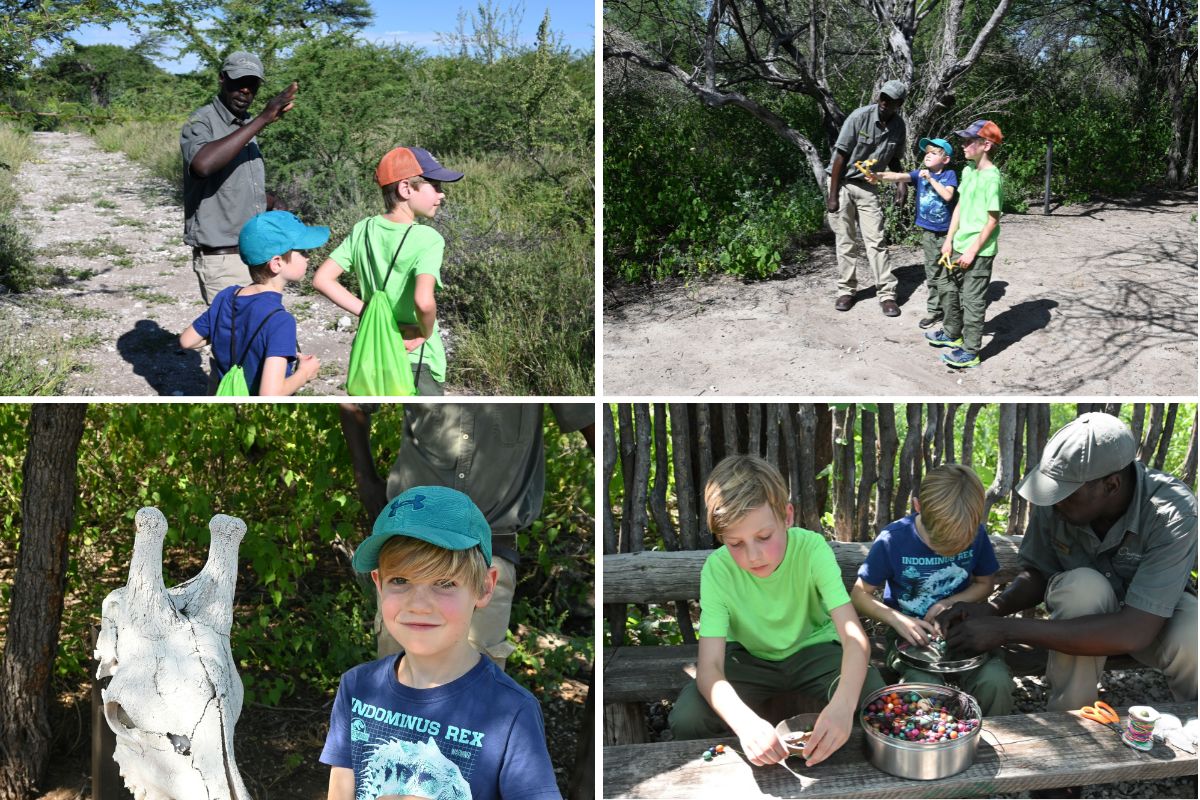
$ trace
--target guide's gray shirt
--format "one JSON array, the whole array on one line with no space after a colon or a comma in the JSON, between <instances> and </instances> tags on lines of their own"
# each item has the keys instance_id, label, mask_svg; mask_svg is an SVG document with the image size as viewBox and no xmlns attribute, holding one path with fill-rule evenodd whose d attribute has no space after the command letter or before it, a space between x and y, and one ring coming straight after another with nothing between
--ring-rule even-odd
<instances>
[{"instance_id":1,"label":"guide's gray shirt","mask_svg":"<svg viewBox=\"0 0 1200 800\"><path fill-rule=\"evenodd\" d=\"M834 147L835 153L840 150L845 153L845 178L850 179L862 179L862 173L854 166L854 162L877 159L872 168L876 172L886 170L906 140L906 126L900 115L896 114L885 124L879 116L879 107L877 103L855 109L845 119ZM831 175L833 157L825 171Z\"/></svg>"},{"instance_id":2,"label":"guide's gray shirt","mask_svg":"<svg viewBox=\"0 0 1200 800\"><path fill-rule=\"evenodd\" d=\"M180 143L184 165L184 200L185 222L184 241L194 247L223 247L236 246L241 228L251 217L266 210L264 161L255 137L224 168L206 178L195 177L190 170L191 161L204 145L223 138L234 132L248 120L238 118L217 97L212 102L193 112L181 130Z\"/></svg>"}]
</instances>

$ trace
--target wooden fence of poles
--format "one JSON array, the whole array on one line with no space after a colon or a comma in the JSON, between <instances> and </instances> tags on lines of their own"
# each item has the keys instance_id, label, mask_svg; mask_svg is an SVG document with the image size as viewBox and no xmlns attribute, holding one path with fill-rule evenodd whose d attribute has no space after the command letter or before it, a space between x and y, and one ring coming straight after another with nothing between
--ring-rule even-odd
<instances>
[{"instance_id":1,"label":"wooden fence of poles","mask_svg":"<svg viewBox=\"0 0 1200 800\"><path fill-rule=\"evenodd\" d=\"M671 403L610 405L603 414L605 497L603 520L604 553L638 552L660 539L667 550L709 549L717 546L705 523L703 488L713 466L728 454L757 454L778 467L787 484L798 526L821 532L824 513L832 512L832 536L840 541L871 541L878 530L907 513L925 472L942 463L973 465L977 416L986 404L970 403L960 416L960 403L909 403L903 408L906 424L904 441L899 440L895 404L750 403L746 404ZM1028 520L1028 504L1014 489L1021 476L1037 462L1050 434L1051 406L1044 403L1005 403L999 405L996 474L986 490L986 507L1006 498L1010 505L1006 535L1022 534ZM1177 423L1179 404L1132 404L1130 426L1139 442L1138 459L1161 470ZM1193 413L1187 456L1179 478L1191 487L1196 482L1197 424ZM1077 404L1077 414L1094 411L1120 414L1121 404ZM624 612L608 615L615 642L623 636ZM623 485L615 501L610 487L619 461ZM668 482L674 476L674 496L668 499ZM862 434L856 443L856 424Z\"/></svg>"}]
</instances>

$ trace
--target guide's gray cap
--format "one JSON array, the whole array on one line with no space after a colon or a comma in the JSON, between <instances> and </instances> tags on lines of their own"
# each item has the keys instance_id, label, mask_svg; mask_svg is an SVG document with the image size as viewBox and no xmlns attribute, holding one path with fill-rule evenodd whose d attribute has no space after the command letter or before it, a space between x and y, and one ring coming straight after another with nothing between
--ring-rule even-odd
<instances>
[{"instance_id":1,"label":"guide's gray cap","mask_svg":"<svg viewBox=\"0 0 1200 800\"><path fill-rule=\"evenodd\" d=\"M882 86L881 93L895 100L904 100L907 94L908 88L905 83L899 80L889 80Z\"/></svg>"},{"instance_id":2,"label":"guide's gray cap","mask_svg":"<svg viewBox=\"0 0 1200 800\"><path fill-rule=\"evenodd\" d=\"M1022 497L1037 506L1052 506L1066 498L1085 483L1121 470L1136 459L1137 444L1130 429L1117 417L1101 412L1090 412L1082 415L1059 430L1049 441L1043 451L1039 465L1022 479L1017 489Z\"/></svg>"},{"instance_id":3,"label":"guide's gray cap","mask_svg":"<svg viewBox=\"0 0 1200 800\"><path fill-rule=\"evenodd\" d=\"M261 60L253 54L245 51L237 51L227 56L220 71L232 79L248 76L255 76L261 80L265 77Z\"/></svg>"}]
</instances>

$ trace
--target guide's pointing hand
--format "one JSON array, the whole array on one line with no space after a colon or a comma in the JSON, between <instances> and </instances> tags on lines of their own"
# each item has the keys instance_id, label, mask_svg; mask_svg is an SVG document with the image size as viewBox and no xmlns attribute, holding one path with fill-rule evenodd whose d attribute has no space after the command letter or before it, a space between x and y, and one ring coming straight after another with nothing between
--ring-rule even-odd
<instances>
[{"instance_id":1,"label":"guide's pointing hand","mask_svg":"<svg viewBox=\"0 0 1200 800\"><path fill-rule=\"evenodd\" d=\"M271 99L267 104L262 113L268 124L275 122L282 117L285 113L293 108L293 100L298 90L298 83L294 80L285 90Z\"/></svg>"}]
</instances>

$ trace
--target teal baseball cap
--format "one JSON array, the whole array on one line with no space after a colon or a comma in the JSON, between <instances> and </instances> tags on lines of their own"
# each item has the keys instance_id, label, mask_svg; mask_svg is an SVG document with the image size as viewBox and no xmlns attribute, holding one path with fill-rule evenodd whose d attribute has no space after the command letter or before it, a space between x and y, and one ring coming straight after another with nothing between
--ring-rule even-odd
<instances>
[{"instance_id":1,"label":"teal baseball cap","mask_svg":"<svg viewBox=\"0 0 1200 800\"><path fill-rule=\"evenodd\" d=\"M919 142L919 148L923 153L925 148L931 144L944 150L947 156L953 157L953 146L947 140L939 138L922 138Z\"/></svg>"},{"instance_id":2,"label":"teal baseball cap","mask_svg":"<svg viewBox=\"0 0 1200 800\"><path fill-rule=\"evenodd\" d=\"M422 486L409 489L392 500L378 515L371 534L355 551L352 563L355 570L361 573L370 572L378 567L380 550L394 536L406 536L422 540L447 550L466 550L478 546L483 554L486 564L491 567L492 557L491 529L484 515L467 495L454 489L438 486Z\"/></svg>"},{"instance_id":3,"label":"teal baseball cap","mask_svg":"<svg viewBox=\"0 0 1200 800\"><path fill-rule=\"evenodd\" d=\"M289 211L267 211L252 217L241 229L238 242L240 258L249 266L263 264L294 249L305 250L318 247L326 243L330 236L330 228L322 226L308 226Z\"/></svg>"}]
</instances>

